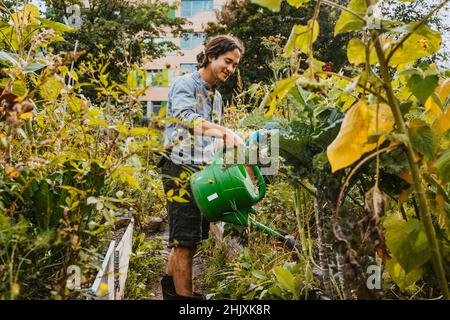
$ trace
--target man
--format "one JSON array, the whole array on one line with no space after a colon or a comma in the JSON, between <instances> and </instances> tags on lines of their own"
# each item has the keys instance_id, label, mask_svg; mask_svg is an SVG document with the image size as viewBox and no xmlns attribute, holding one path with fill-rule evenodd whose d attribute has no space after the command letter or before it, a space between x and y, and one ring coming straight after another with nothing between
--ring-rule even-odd
<instances>
[{"instance_id":1,"label":"man","mask_svg":"<svg viewBox=\"0 0 450 320\"><path fill-rule=\"evenodd\" d=\"M179 78L170 88L167 114L168 120L164 133L165 147L169 152L170 160L165 161L162 167L162 171L164 178L164 187L166 194L184 196L190 193L189 182L189 174L199 170L204 165L212 162L219 145L223 143L228 147L238 147L244 145L243 140L232 131L220 125L222 114L222 103L221 96L216 88L216 84L227 80L235 70L244 52L243 44L237 39L228 35L221 35L213 38L206 44L204 51L197 56L200 69L194 73L185 75ZM208 236L209 222L201 213L195 203L193 198L189 196L189 202L168 201L169 233L169 245L171 249L166 270L167 275L161 281L164 299L197 299L198 295L193 293L192 274L193 258L197 245Z\"/></svg>"}]
</instances>

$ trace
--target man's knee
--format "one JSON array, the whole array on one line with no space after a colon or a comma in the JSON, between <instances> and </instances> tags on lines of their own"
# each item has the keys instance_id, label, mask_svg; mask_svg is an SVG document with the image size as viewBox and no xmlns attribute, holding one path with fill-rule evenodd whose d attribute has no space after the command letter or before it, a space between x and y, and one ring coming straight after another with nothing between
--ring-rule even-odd
<instances>
[{"instance_id":1,"label":"man's knee","mask_svg":"<svg viewBox=\"0 0 450 320\"><path fill-rule=\"evenodd\" d=\"M173 256L182 259L192 259L195 253L195 248L183 247L174 247L172 252Z\"/></svg>"}]
</instances>

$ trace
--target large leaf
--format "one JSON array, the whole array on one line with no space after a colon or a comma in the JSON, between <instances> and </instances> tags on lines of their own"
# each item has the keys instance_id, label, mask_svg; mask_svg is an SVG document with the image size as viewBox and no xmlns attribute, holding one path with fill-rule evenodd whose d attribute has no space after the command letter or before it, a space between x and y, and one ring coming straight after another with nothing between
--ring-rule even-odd
<instances>
[{"instance_id":1,"label":"large leaf","mask_svg":"<svg viewBox=\"0 0 450 320\"><path fill-rule=\"evenodd\" d=\"M28 63L24 69L24 73L30 73L35 72L46 67L46 64L41 62L35 61Z\"/></svg>"},{"instance_id":2,"label":"large leaf","mask_svg":"<svg viewBox=\"0 0 450 320\"><path fill-rule=\"evenodd\" d=\"M425 25L422 25L411 35L408 38L392 56L389 62L389 65L394 66L411 64L420 58L432 55L440 50L442 38L440 33L432 29ZM414 22L396 29L394 30L398 32L411 32L418 23Z\"/></svg>"},{"instance_id":3,"label":"large leaf","mask_svg":"<svg viewBox=\"0 0 450 320\"><path fill-rule=\"evenodd\" d=\"M363 154L376 148L377 144L381 144L384 140L383 135L389 133L393 130L394 120L389 106L382 104L379 105L378 116L377 122L377 105L367 105L365 101L362 99L347 111L338 135L334 141L327 147L327 156L332 168L333 172L346 167L352 164L359 159ZM379 136L379 141L369 141L374 136Z\"/></svg>"},{"instance_id":4,"label":"large leaf","mask_svg":"<svg viewBox=\"0 0 450 320\"><path fill-rule=\"evenodd\" d=\"M52 29L58 33L61 34L67 32L75 32L78 30L77 29L70 27L65 24L60 23L50 20L43 18L39 18L40 23L41 21L41 26L45 28Z\"/></svg>"},{"instance_id":5,"label":"large leaf","mask_svg":"<svg viewBox=\"0 0 450 320\"><path fill-rule=\"evenodd\" d=\"M39 185L39 190L33 194L33 204L32 206L35 217L40 228L45 229L49 228L51 220L55 210L55 200L53 192L50 189L49 185L46 181L42 181Z\"/></svg>"},{"instance_id":6,"label":"large leaf","mask_svg":"<svg viewBox=\"0 0 450 320\"><path fill-rule=\"evenodd\" d=\"M430 96L434 91L438 84L439 78L435 75L428 76L423 78L419 75L412 75L408 82L408 86L411 91L414 95L420 102L425 103Z\"/></svg>"},{"instance_id":7,"label":"large leaf","mask_svg":"<svg viewBox=\"0 0 450 320\"><path fill-rule=\"evenodd\" d=\"M406 273L408 273L420 267L430 260L431 256L430 250L424 229L419 220L415 219L411 219L407 222L401 218L393 217L387 220L384 225L386 230L386 242L389 249Z\"/></svg>"},{"instance_id":8,"label":"large leaf","mask_svg":"<svg viewBox=\"0 0 450 320\"><path fill-rule=\"evenodd\" d=\"M412 285L422 277L422 269L418 268L412 270L408 273L404 270L398 261L394 257L386 262L386 270L390 275L392 279L398 286L402 291L408 287Z\"/></svg>"},{"instance_id":9,"label":"large leaf","mask_svg":"<svg viewBox=\"0 0 450 320\"><path fill-rule=\"evenodd\" d=\"M283 288L284 289L292 293L296 292L295 291L295 279L291 272L288 270L284 268L277 266L278 267L274 267L273 271L277 279L277 280Z\"/></svg>"},{"instance_id":10,"label":"large leaf","mask_svg":"<svg viewBox=\"0 0 450 320\"><path fill-rule=\"evenodd\" d=\"M0 51L0 59L3 60L7 61L14 65L15 66L20 66L23 61L20 56L16 54L3 51Z\"/></svg>"},{"instance_id":11,"label":"large leaf","mask_svg":"<svg viewBox=\"0 0 450 320\"><path fill-rule=\"evenodd\" d=\"M414 148L419 152L425 155L429 158L433 158L437 148L439 142L437 137L430 127L426 126L419 126L410 128L409 131L411 142Z\"/></svg>"},{"instance_id":12,"label":"large leaf","mask_svg":"<svg viewBox=\"0 0 450 320\"><path fill-rule=\"evenodd\" d=\"M347 48L347 55L349 62L356 65L361 64L366 62L366 47L365 45L360 39L356 38L352 38L349 42ZM374 65L377 61L376 51L375 51L373 45L369 56L369 63Z\"/></svg>"},{"instance_id":13,"label":"large leaf","mask_svg":"<svg viewBox=\"0 0 450 320\"><path fill-rule=\"evenodd\" d=\"M340 33L352 31L361 29L365 26L365 22L360 19L352 13L346 11L342 11L341 15L336 23L335 28L335 35ZM367 10L366 0L351 0L348 6L348 9L360 15L360 16L364 16Z\"/></svg>"},{"instance_id":14,"label":"large leaf","mask_svg":"<svg viewBox=\"0 0 450 320\"><path fill-rule=\"evenodd\" d=\"M21 10L15 13L11 14L10 21L10 22L16 26L27 26L37 21L37 18L39 18L39 10L35 5L31 4L26 4L24 8Z\"/></svg>"},{"instance_id":15,"label":"large leaf","mask_svg":"<svg viewBox=\"0 0 450 320\"><path fill-rule=\"evenodd\" d=\"M251 0L251 2L267 8L275 12L279 12L280 10L281 4L281 0Z\"/></svg>"}]
</instances>

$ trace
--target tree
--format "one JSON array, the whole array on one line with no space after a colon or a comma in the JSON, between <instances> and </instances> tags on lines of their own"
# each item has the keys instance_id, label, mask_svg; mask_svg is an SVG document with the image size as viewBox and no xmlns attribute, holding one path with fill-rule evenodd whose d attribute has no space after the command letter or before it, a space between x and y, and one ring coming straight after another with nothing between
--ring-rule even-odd
<instances>
[{"instance_id":1,"label":"tree","mask_svg":"<svg viewBox=\"0 0 450 320\"><path fill-rule=\"evenodd\" d=\"M123 80L121 72L133 64L143 62L143 59L151 60L163 56L168 52L178 49L171 41L158 41L161 37L169 35L176 37L184 34L189 31L184 27L187 22L184 18L175 18L174 11L177 6L159 1L148 3L126 0L87 0L88 7L83 7L80 0L45 0L49 8L47 12L48 18L59 22L80 23L81 25L77 32L67 35L64 43L55 46L56 50L70 51L74 50L74 45L78 40L78 51L84 50L96 56L101 51L109 54L112 60L108 68L111 79L121 82ZM72 5L80 5L80 12L78 16Z\"/></svg>"},{"instance_id":2,"label":"tree","mask_svg":"<svg viewBox=\"0 0 450 320\"><path fill-rule=\"evenodd\" d=\"M207 38L219 34L232 34L240 39L244 44L246 52L239 67L241 80L244 87L257 82L270 83L273 74L269 64L273 54L270 49L262 45L263 39L272 36L282 35L286 42L291 32L293 24L306 25L312 15L313 5L307 5L298 9L282 2L280 12L273 12L250 2L250 0L231 0L218 15L218 23L209 23L205 31ZM321 31L318 39L313 46L317 53L316 57L325 62L331 62L337 71L347 62L345 46L348 35L343 35L333 38L333 26L338 17L339 12L333 8L320 13L319 20ZM235 74L231 79L222 85L223 99L230 99L237 84L237 78Z\"/></svg>"}]
</instances>

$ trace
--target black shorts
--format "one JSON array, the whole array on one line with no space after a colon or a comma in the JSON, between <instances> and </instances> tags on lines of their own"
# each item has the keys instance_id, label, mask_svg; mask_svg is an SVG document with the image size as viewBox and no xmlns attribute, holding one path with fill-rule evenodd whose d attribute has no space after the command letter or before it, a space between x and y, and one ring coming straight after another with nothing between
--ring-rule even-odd
<instances>
[{"instance_id":1,"label":"black shorts","mask_svg":"<svg viewBox=\"0 0 450 320\"><path fill-rule=\"evenodd\" d=\"M174 189L173 195L179 195L179 190L184 188L188 193L182 197L190 201L185 203L167 200L167 208L169 223L169 247L182 247L195 248L204 239L208 239L209 229L209 221L202 215L193 198L191 195L191 191L189 183L190 170L181 165L175 164L171 160L166 160L162 166L163 182L165 194ZM174 178L179 178L182 172L186 172L186 176L183 183L176 183Z\"/></svg>"}]
</instances>

